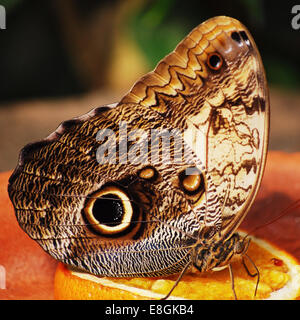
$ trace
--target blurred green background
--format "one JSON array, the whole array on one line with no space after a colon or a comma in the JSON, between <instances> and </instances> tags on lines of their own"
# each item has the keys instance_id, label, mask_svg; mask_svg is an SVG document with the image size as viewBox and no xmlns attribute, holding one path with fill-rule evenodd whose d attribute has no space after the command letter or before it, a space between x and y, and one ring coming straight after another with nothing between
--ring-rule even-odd
<instances>
[{"instance_id":1,"label":"blurred green background","mask_svg":"<svg viewBox=\"0 0 300 320\"><path fill-rule=\"evenodd\" d=\"M246 25L254 37L262 56L271 90L272 114L271 149L278 149L286 151L300 151L300 97L300 30L293 30L291 25L293 1L225 0L221 1L169 0L152 1L82 0L0 0L0 4L6 8L6 30L0 30L0 72L1 76L0 97L0 171L14 168L19 150L27 142L40 139L55 129L59 122L86 112L95 106L117 101L127 92L138 77L153 68L160 59L173 50L176 45L191 29L210 17L218 15L228 15L238 19Z\"/></svg>"}]
</instances>

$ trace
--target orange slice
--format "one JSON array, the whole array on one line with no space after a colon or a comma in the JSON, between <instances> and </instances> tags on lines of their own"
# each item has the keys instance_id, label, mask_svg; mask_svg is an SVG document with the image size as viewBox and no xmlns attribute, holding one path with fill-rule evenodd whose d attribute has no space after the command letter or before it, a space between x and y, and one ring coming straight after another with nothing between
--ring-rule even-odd
<instances>
[{"instance_id":1,"label":"orange slice","mask_svg":"<svg viewBox=\"0 0 300 320\"><path fill-rule=\"evenodd\" d=\"M241 262L236 262L232 264L234 277L234 283L237 299L296 299L300 297L300 267L298 261L289 254L262 239L252 238L247 254L250 256L259 270L260 278L256 295L254 296L257 278L249 275ZM179 275L157 278L116 278L100 277L73 269L59 262L55 277L55 299L67 299L82 300L93 299L108 300L147 299L161 299L169 292ZM229 272L227 268L220 271L201 273L196 270L192 270L186 273L173 292L169 299L234 299ZM254 273L255 271L254 267L247 263L248 270Z\"/></svg>"}]
</instances>

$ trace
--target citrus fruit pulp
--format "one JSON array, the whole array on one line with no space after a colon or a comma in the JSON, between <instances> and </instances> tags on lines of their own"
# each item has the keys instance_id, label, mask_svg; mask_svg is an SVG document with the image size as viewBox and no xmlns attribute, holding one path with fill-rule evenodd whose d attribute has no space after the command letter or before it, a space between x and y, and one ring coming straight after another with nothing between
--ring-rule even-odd
<instances>
[{"instance_id":1,"label":"citrus fruit pulp","mask_svg":"<svg viewBox=\"0 0 300 320\"><path fill-rule=\"evenodd\" d=\"M296 299L300 294L300 269L298 261L288 254L263 239L252 238L249 248L247 253L258 268L260 277L256 295L255 294L257 279L253 265L245 260L249 274L240 260L231 264L234 277L234 287L238 299ZM160 299L165 297L171 289L176 281L178 274L166 277L154 278L116 278L100 277L73 269L60 263L57 269L55 277L55 299L75 299L84 300L88 299L115 300L140 299ZM207 300L216 299L220 300L234 299L232 284L228 268L218 271L201 273L194 268L185 274L168 299L194 299Z\"/></svg>"}]
</instances>

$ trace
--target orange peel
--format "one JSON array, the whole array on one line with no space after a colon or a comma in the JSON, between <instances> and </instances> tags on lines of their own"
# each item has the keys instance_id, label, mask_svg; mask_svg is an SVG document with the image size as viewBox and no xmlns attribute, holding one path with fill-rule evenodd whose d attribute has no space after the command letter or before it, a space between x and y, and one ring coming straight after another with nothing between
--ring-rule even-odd
<instances>
[{"instance_id":1,"label":"orange peel","mask_svg":"<svg viewBox=\"0 0 300 320\"><path fill-rule=\"evenodd\" d=\"M259 270L260 279L255 297L254 296L257 278L248 274L246 269L240 261L232 263L234 278L234 286L238 299L272 299L281 300L300 299L300 269L299 262L291 255L265 240L252 238L247 254L250 256ZM59 262L55 276L54 291L55 299L71 300L123 300L156 299L164 298L176 281L178 275L156 278L115 278L101 277L76 270ZM231 279L227 268L219 271L201 273L194 268L185 274L168 299L178 299L223 300L234 299ZM247 267L254 274L255 269L248 262Z\"/></svg>"}]
</instances>

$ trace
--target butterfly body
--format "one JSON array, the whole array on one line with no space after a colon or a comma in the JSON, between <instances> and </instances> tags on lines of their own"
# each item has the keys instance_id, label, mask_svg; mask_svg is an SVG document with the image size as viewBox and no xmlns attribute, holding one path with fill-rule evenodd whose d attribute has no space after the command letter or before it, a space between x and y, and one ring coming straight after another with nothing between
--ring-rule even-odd
<instances>
[{"instance_id":1,"label":"butterfly body","mask_svg":"<svg viewBox=\"0 0 300 320\"><path fill-rule=\"evenodd\" d=\"M253 39L243 25L235 19L224 17L216 17L195 28L176 48L173 52L160 62L154 71L141 78L118 104L97 108L85 115L63 123L55 132L42 141L28 145L21 152L18 165L10 179L8 189L20 226L50 254L60 261L98 275L115 277L158 276L180 272L186 266L193 263L201 272L224 266L241 253L241 240L235 231L249 209L256 195L262 177L267 149L269 106L267 85L261 60Z\"/></svg>"},{"instance_id":2,"label":"butterfly body","mask_svg":"<svg viewBox=\"0 0 300 320\"><path fill-rule=\"evenodd\" d=\"M230 263L240 258L245 251L246 246L243 240L238 233L234 233L229 239L225 240L222 238L211 240L207 244L202 241L195 246L192 255L192 262L193 266L197 268L201 272L212 271L220 270L225 267Z\"/></svg>"}]
</instances>

